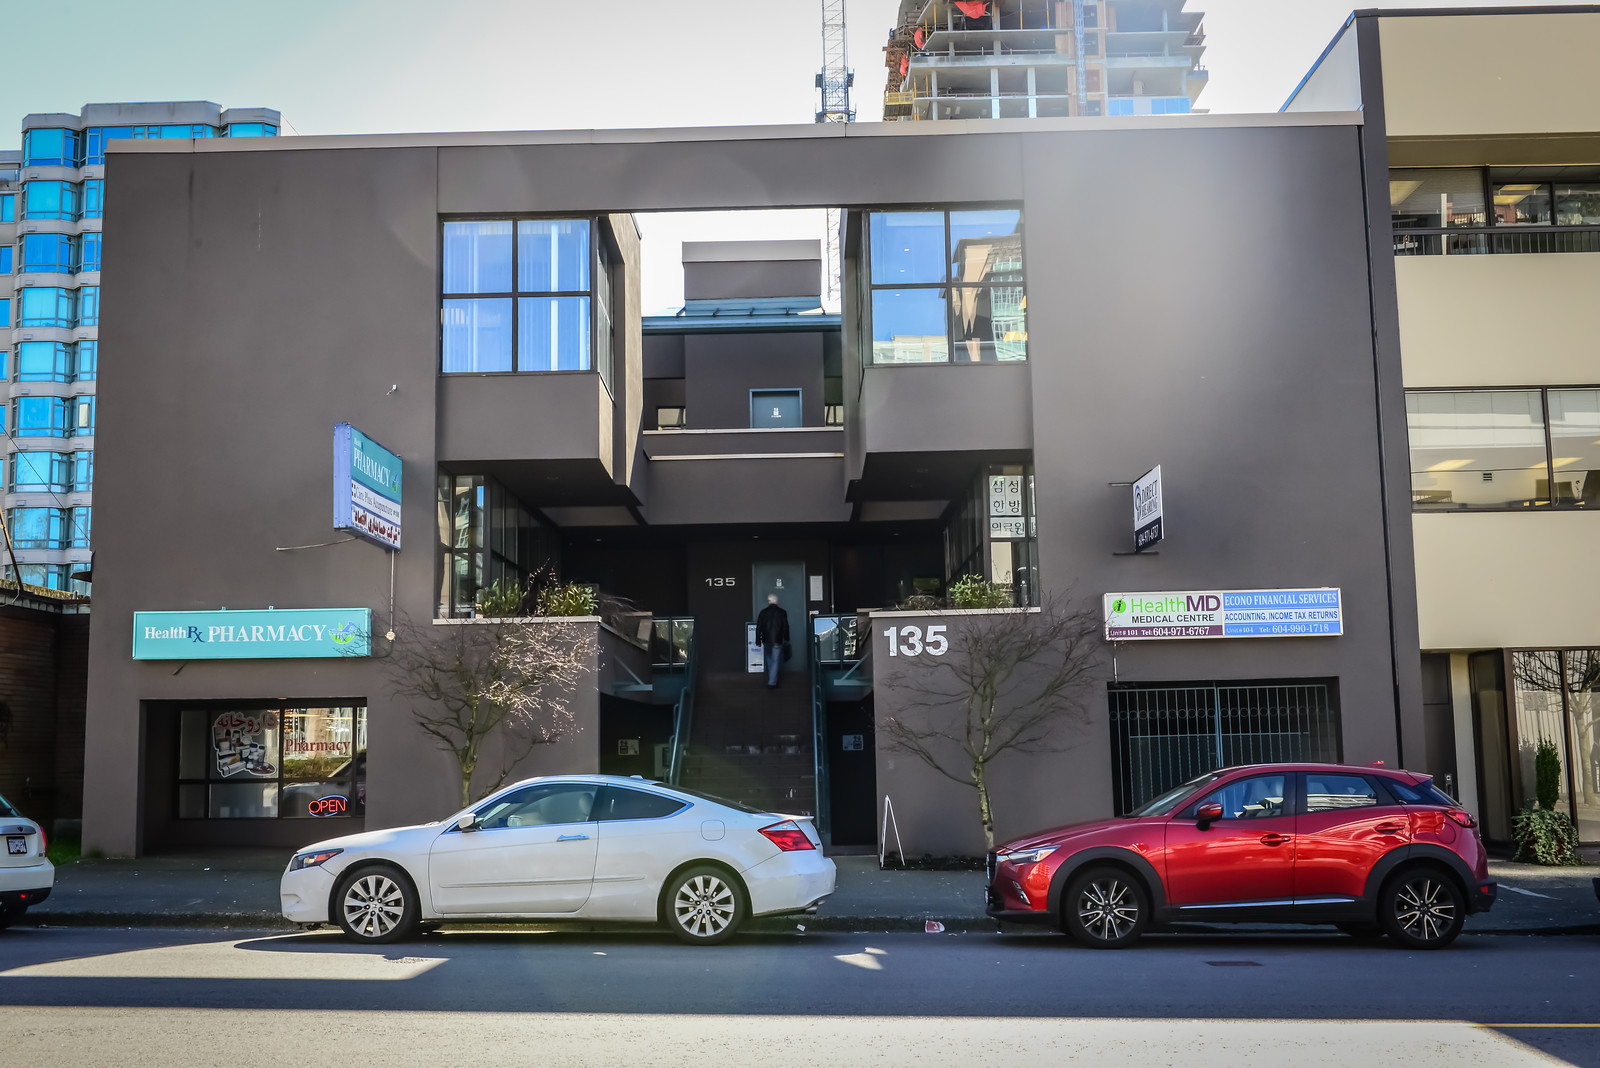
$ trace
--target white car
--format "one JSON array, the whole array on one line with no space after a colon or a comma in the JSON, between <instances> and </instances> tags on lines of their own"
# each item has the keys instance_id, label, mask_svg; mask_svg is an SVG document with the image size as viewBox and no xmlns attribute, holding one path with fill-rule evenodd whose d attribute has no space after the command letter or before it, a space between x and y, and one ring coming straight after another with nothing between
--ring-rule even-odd
<instances>
[{"instance_id":1,"label":"white car","mask_svg":"<svg viewBox=\"0 0 1600 1068\"><path fill-rule=\"evenodd\" d=\"M589 775L541 777L518 782L440 822L357 834L318 843L296 853L281 879L281 911L288 920L307 925L336 922L351 940L380 944L404 938L419 926L497 919L662 922L688 944L717 944L730 938L748 917L811 911L835 890L836 865L823 854L811 819L756 811L731 802L637 778Z\"/></svg>"},{"instance_id":2,"label":"white car","mask_svg":"<svg viewBox=\"0 0 1600 1068\"><path fill-rule=\"evenodd\" d=\"M0 857L0 930L20 920L29 907L46 899L53 889L54 867L46 857L47 845L45 834L37 823L23 817L4 797L0 797L0 837L6 846Z\"/></svg>"}]
</instances>

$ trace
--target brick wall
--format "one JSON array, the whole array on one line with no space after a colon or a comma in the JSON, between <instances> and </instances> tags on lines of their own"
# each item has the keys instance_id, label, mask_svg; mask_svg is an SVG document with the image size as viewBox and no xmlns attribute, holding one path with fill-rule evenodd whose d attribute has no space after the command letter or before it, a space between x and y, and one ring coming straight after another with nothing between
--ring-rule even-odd
<instances>
[{"instance_id":1,"label":"brick wall","mask_svg":"<svg viewBox=\"0 0 1600 1068\"><path fill-rule=\"evenodd\" d=\"M81 817L88 615L69 615L17 605L0 607L0 792L29 817L53 829L57 820L75 820Z\"/></svg>"}]
</instances>

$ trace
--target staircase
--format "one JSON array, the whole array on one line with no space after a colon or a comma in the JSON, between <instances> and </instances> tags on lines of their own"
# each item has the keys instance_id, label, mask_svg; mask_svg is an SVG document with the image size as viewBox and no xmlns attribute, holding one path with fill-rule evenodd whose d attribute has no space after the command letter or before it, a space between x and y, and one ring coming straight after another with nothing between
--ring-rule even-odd
<instances>
[{"instance_id":1,"label":"staircase","mask_svg":"<svg viewBox=\"0 0 1600 1068\"><path fill-rule=\"evenodd\" d=\"M806 674L786 672L778 689L768 689L761 674L707 674L698 679L690 744L681 779L684 786L777 813L813 815L815 803L815 781L813 757L811 692Z\"/></svg>"}]
</instances>

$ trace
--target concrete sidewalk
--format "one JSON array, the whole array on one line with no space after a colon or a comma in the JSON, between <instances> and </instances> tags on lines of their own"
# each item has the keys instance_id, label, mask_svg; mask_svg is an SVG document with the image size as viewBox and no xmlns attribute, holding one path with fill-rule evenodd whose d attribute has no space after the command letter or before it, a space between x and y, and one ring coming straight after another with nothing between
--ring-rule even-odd
<instances>
[{"instance_id":1,"label":"concrete sidewalk","mask_svg":"<svg viewBox=\"0 0 1600 1068\"><path fill-rule=\"evenodd\" d=\"M134 861L82 860L60 867L52 897L29 912L25 922L63 925L288 928L278 911L278 885L285 859L282 851L142 858ZM969 871L879 870L876 857L838 856L839 888L815 916L756 921L760 930L793 930L798 924L813 930L922 930L927 920L938 920L952 930L995 930L995 924L984 915L983 875ZM1483 933L1600 934L1600 901L1596 900L1592 882L1600 868L1548 868L1507 862L1491 864L1491 876L1500 883L1500 896L1492 912L1468 917L1466 931Z\"/></svg>"}]
</instances>

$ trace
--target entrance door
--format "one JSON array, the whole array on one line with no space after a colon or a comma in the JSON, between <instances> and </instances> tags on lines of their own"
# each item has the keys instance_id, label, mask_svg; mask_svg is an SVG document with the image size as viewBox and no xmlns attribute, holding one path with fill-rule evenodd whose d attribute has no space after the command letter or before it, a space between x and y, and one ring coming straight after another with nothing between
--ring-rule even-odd
<instances>
[{"instance_id":1,"label":"entrance door","mask_svg":"<svg viewBox=\"0 0 1600 1068\"><path fill-rule=\"evenodd\" d=\"M590 897L597 855L597 824L590 819L597 788L593 783L559 782L529 786L506 793L478 807L477 829L466 831L448 830L436 839L430 854L430 881L435 909L442 914L541 915L577 912Z\"/></svg>"},{"instance_id":2,"label":"entrance door","mask_svg":"<svg viewBox=\"0 0 1600 1068\"><path fill-rule=\"evenodd\" d=\"M801 391L797 389L780 390L751 390L751 428L799 427L802 423Z\"/></svg>"},{"instance_id":3,"label":"entrance door","mask_svg":"<svg viewBox=\"0 0 1600 1068\"><path fill-rule=\"evenodd\" d=\"M806 612L805 565L801 562L757 562L752 565L752 622L766 606L768 594L777 594L779 606L787 613L793 656L781 669L786 673L808 671L809 640L809 624Z\"/></svg>"},{"instance_id":4,"label":"entrance door","mask_svg":"<svg viewBox=\"0 0 1600 1068\"><path fill-rule=\"evenodd\" d=\"M1282 773L1237 778L1181 810L1168 823L1166 831L1167 888L1173 906L1228 905L1263 902L1287 903L1293 898L1296 818L1292 814L1291 777ZM1194 818L1197 806L1210 802L1222 804L1222 818L1201 829Z\"/></svg>"}]
</instances>

